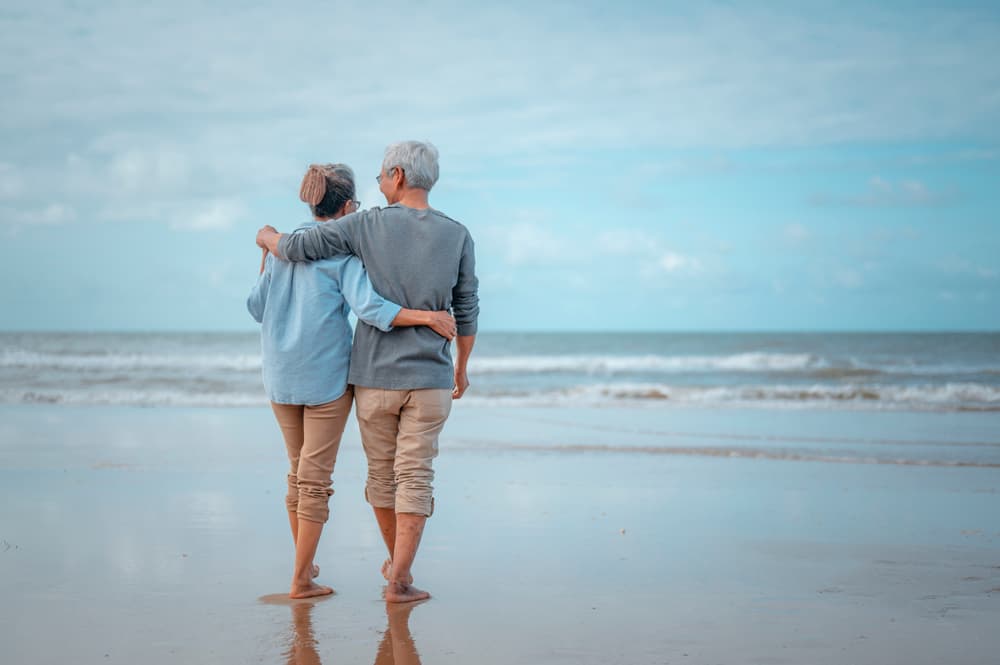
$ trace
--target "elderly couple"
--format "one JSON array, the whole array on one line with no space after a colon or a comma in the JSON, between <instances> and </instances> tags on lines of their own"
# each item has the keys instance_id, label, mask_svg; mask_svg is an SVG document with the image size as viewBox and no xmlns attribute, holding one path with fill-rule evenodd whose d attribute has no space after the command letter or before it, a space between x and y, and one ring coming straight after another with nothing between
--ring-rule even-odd
<instances>
[{"instance_id":1,"label":"elderly couple","mask_svg":"<svg viewBox=\"0 0 1000 665\"><path fill-rule=\"evenodd\" d=\"M263 381L286 444L290 464L286 505L296 551L290 597L299 598L329 594L333 590L314 581L319 572L313 561L328 511L333 469L345 424L353 402L368 463L365 493L390 554L382 567L387 602L408 602L430 597L413 585L411 569L427 519L433 512L432 463L453 399L460 399L468 387L467 366L477 330L478 300L473 241L466 227L429 206L428 194L438 178L438 153L432 144L409 141L388 146L377 180L388 206L359 211L353 172L343 164L311 165L302 182L300 198L309 204L314 220L285 235L267 225L257 233L257 244L264 250L260 275L246 303L251 314L262 326ZM360 318L351 347L350 308ZM454 340L457 351L453 367L450 341Z\"/></svg>"}]
</instances>

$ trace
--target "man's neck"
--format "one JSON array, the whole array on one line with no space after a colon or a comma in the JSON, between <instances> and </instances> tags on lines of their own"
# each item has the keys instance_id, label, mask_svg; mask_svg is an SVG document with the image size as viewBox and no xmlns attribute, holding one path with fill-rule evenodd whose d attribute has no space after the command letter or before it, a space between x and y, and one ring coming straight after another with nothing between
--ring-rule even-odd
<instances>
[{"instance_id":1,"label":"man's neck","mask_svg":"<svg viewBox=\"0 0 1000 665\"><path fill-rule=\"evenodd\" d=\"M400 205L415 209L426 209L430 207L428 201L428 194L427 190L412 188L407 188L396 203Z\"/></svg>"}]
</instances>

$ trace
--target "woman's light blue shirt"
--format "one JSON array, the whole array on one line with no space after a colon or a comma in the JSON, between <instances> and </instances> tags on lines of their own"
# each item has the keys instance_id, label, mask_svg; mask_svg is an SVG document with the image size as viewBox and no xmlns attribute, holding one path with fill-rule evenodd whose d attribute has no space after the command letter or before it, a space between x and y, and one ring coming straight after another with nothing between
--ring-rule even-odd
<instances>
[{"instance_id":1,"label":"woman's light blue shirt","mask_svg":"<svg viewBox=\"0 0 1000 665\"><path fill-rule=\"evenodd\" d=\"M389 331L401 307L376 293L359 258L352 256L340 256L313 262L285 262L268 255L265 267L247 300L247 308L255 320L262 324L262 370L264 386L270 400L276 403L314 405L323 404L339 398L346 391L353 331L347 318L351 309L365 322L383 331ZM296 229L293 234L316 226L318 222L309 222Z\"/></svg>"}]
</instances>

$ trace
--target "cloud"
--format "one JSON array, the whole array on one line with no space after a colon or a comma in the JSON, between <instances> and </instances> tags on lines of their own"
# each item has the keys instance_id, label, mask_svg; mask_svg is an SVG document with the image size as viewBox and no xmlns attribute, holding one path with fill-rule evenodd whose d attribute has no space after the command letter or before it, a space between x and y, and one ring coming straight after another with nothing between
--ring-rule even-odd
<instances>
[{"instance_id":1,"label":"cloud","mask_svg":"<svg viewBox=\"0 0 1000 665\"><path fill-rule=\"evenodd\" d=\"M537 217L537 222L522 222L507 226L495 226L485 229L486 246L499 248L503 259L508 265L522 267L526 266L556 268L575 267L577 274L588 274L582 267L595 265L595 261L614 261L617 268L615 272L621 275L631 274L644 280L659 283L665 274L675 277L691 277L708 273L708 268L701 258L673 250L656 234L639 230L625 230L601 233L591 236L587 234L572 234L541 221L543 214L538 211L521 211L520 218ZM573 285L580 287L585 281Z\"/></svg>"},{"instance_id":2,"label":"cloud","mask_svg":"<svg viewBox=\"0 0 1000 665\"><path fill-rule=\"evenodd\" d=\"M10 164L0 162L0 201L5 200L9 200L17 198L23 190L24 185L23 180L15 167Z\"/></svg>"},{"instance_id":3,"label":"cloud","mask_svg":"<svg viewBox=\"0 0 1000 665\"><path fill-rule=\"evenodd\" d=\"M696 258L679 254L675 252L667 252L660 257L658 265L664 271L671 274L696 274L702 271L702 264L700 260Z\"/></svg>"},{"instance_id":4,"label":"cloud","mask_svg":"<svg viewBox=\"0 0 1000 665\"><path fill-rule=\"evenodd\" d=\"M592 255L615 256L634 259L640 267L640 273L649 278L661 277L665 273L675 276L693 276L705 272L704 261L694 256L681 253L667 246L663 240L654 234L639 230L623 230L611 232L605 232L596 237Z\"/></svg>"},{"instance_id":5,"label":"cloud","mask_svg":"<svg viewBox=\"0 0 1000 665\"><path fill-rule=\"evenodd\" d=\"M485 234L489 242L501 248L505 262L513 266L547 266L577 262L585 259L579 244L573 242L568 238L562 236L542 222L520 222L508 226L488 228Z\"/></svg>"},{"instance_id":6,"label":"cloud","mask_svg":"<svg viewBox=\"0 0 1000 665\"><path fill-rule=\"evenodd\" d=\"M651 233L639 230L622 229L611 232L602 232L596 239L596 246L608 254L624 256L653 256L660 252L661 241Z\"/></svg>"},{"instance_id":7,"label":"cloud","mask_svg":"<svg viewBox=\"0 0 1000 665\"><path fill-rule=\"evenodd\" d=\"M939 164L971 164L993 162L1000 158L1000 150L986 148L967 148L959 150L953 150L934 155L927 155L921 154L909 156L903 159L902 163L909 166L923 166Z\"/></svg>"},{"instance_id":8,"label":"cloud","mask_svg":"<svg viewBox=\"0 0 1000 665\"><path fill-rule=\"evenodd\" d=\"M864 285L864 278L861 272L855 269L840 269L834 275L834 281L838 284L846 288L853 289L859 288Z\"/></svg>"},{"instance_id":9,"label":"cloud","mask_svg":"<svg viewBox=\"0 0 1000 665\"><path fill-rule=\"evenodd\" d=\"M131 195L168 192L181 190L187 183L188 169L185 155L178 150L167 147L159 147L154 149L129 148L111 155L108 170L112 188Z\"/></svg>"},{"instance_id":10,"label":"cloud","mask_svg":"<svg viewBox=\"0 0 1000 665\"><path fill-rule=\"evenodd\" d=\"M77 220L77 213L75 209L65 204L54 202L39 208L17 209L8 209L0 210L0 222L5 222L9 225L16 226L30 226L34 225L51 226L69 223Z\"/></svg>"},{"instance_id":11,"label":"cloud","mask_svg":"<svg viewBox=\"0 0 1000 665\"><path fill-rule=\"evenodd\" d=\"M246 207L239 201L223 199L209 201L194 209L180 214L175 214L171 222L171 227L179 230L206 231L224 230L230 228L246 214Z\"/></svg>"},{"instance_id":12,"label":"cloud","mask_svg":"<svg viewBox=\"0 0 1000 665\"><path fill-rule=\"evenodd\" d=\"M949 254L938 259L935 263L935 267L941 272L950 275L960 275L973 276L985 280L990 280L997 279L998 275L998 270L993 267L981 265L968 259L959 256L955 254Z\"/></svg>"},{"instance_id":13,"label":"cloud","mask_svg":"<svg viewBox=\"0 0 1000 665\"><path fill-rule=\"evenodd\" d=\"M900 12L872 7L846 16L809 9L779 12L751 6L669 9L655 4L629 12L590 14L567 4L477 7L430 1L415 12L409 3L387 1L374 6L312 6L311 23L357 26L338 35L336 57L317 69L315 45L301 38L301 15L280 5L248 8L238 3L179 2L160 7L108 2L85 10L71 5L6 14L0 21L5 40L0 76L12 81L0 127L28 129L73 122L85 127L108 126L145 115L160 133L203 133L205 129L251 137L246 150L265 142L306 144L311 139L366 143L406 130L420 136L443 137L454 153L520 153L557 147L802 145L834 142L998 135L992 119L1000 112L1000 98L986 93L1000 84L995 48L1000 32L997 21L968 10L931 9ZM380 27L396 23L404 12L410 32L422 35L419 73L386 85L379 83L396 56L386 45ZM392 107L406 108L405 115L384 112ZM254 35L254 49L245 49L247 35ZM761 33L781 37L761 41Z\"/></svg>"},{"instance_id":14,"label":"cloud","mask_svg":"<svg viewBox=\"0 0 1000 665\"><path fill-rule=\"evenodd\" d=\"M794 243L800 243L810 238L811 234L808 228L801 224L793 223L785 226L783 230L783 234L786 239Z\"/></svg>"},{"instance_id":15,"label":"cloud","mask_svg":"<svg viewBox=\"0 0 1000 665\"><path fill-rule=\"evenodd\" d=\"M817 194L810 197L810 202L819 206L886 207L906 207L935 206L954 202L959 194L955 188L936 191L930 189L924 183L917 181L901 181L894 183L877 176L870 180L865 191L858 194Z\"/></svg>"},{"instance_id":16,"label":"cloud","mask_svg":"<svg viewBox=\"0 0 1000 665\"><path fill-rule=\"evenodd\" d=\"M441 149L450 187L479 190L495 181L535 186L600 151L660 151L667 156L645 175L651 179L736 170L729 151L753 146L794 147L847 142L932 140L956 137L986 142L999 138L1000 96L985 92L1000 89L1000 22L975 10L935 8L906 11L865 7L848 17L814 8L774 11L751 5L637 6L631 12L582 12L569 3L513 3L483 7L440 0L413 6L392 0L374 5L315 5L309 19L315 25L352 25L328 52L301 38L301 14L279 5L248 7L243 3L178 1L167 7L113 1L85 7L72 3L27 3L0 16L0 78L8 84L0 103L0 141L4 147L0 200L16 200L19 215L50 205L39 183L58 181L66 187L62 202L95 223L141 212L148 220L177 226L176 211L199 208L207 199L243 200L278 191L293 192L305 164L323 158L376 167L386 141L411 136L432 138ZM876 187L851 197L847 205L931 205L949 198L918 183L892 183L888 192ZM408 32L421 35L418 65L408 77L385 84L384 72L396 62L389 27L406 14ZM648 190L624 193L624 200L659 206L662 198ZM519 181L484 165L521 164ZM994 159L995 151L975 149L968 159ZM377 192L364 191L365 206L380 204ZM204 229L222 217L204 212ZM528 250L513 249L514 255L531 261ZM703 157L684 148L708 149Z\"/></svg>"}]
</instances>

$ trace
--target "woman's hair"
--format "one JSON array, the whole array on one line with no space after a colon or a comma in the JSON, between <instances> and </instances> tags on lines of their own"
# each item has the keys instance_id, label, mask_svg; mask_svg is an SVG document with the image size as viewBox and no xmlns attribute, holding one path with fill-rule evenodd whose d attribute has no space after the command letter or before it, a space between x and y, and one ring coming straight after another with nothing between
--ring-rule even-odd
<instances>
[{"instance_id":1,"label":"woman's hair","mask_svg":"<svg viewBox=\"0 0 1000 665\"><path fill-rule=\"evenodd\" d=\"M355 187L354 174L351 168L344 164L311 164L303 179L300 189L300 199L308 204L314 216L318 218L332 218L344 205L348 200L352 200L355 195Z\"/></svg>"},{"instance_id":2,"label":"woman's hair","mask_svg":"<svg viewBox=\"0 0 1000 665\"><path fill-rule=\"evenodd\" d=\"M389 145L384 152L383 169L387 172L393 168L401 168L405 175L407 184L412 187L430 191L439 178L438 150L430 142L408 141L403 141Z\"/></svg>"}]
</instances>

